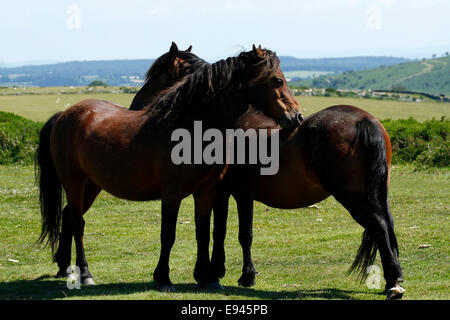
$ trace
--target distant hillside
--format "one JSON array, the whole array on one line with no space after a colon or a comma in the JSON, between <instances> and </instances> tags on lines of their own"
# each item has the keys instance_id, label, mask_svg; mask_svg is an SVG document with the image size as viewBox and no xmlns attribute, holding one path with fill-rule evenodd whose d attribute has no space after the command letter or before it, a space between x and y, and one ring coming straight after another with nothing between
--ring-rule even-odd
<instances>
[{"instance_id":1,"label":"distant hillside","mask_svg":"<svg viewBox=\"0 0 450 320\"><path fill-rule=\"evenodd\" d=\"M408 59L396 57L386 57L382 56L378 57L370 56L334 58L303 59L286 56L280 56L280 59L283 71L293 71L297 70L306 71L323 71L333 73L339 73L349 71L355 71L372 69L376 67L393 65L409 61Z\"/></svg>"},{"instance_id":2,"label":"distant hillside","mask_svg":"<svg viewBox=\"0 0 450 320\"><path fill-rule=\"evenodd\" d=\"M450 56L419 61L407 62L396 65L379 67L371 70L346 72L336 75L328 75L320 76L316 78L291 82L290 84L294 86L303 86L320 88L359 89L414 91L423 92L438 95L443 94L450 97Z\"/></svg>"},{"instance_id":3,"label":"distant hillside","mask_svg":"<svg viewBox=\"0 0 450 320\"><path fill-rule=\"evenodd\" d=\"M86 86L94 80L101 80L105 82L109 85L118 86L122 85L127 86L135 86L140 84L140 80L151 65L155 59L143 59L139 60L116 60L94 61L77 61L46 65L26 66L11 68L0 68L0 86L26 85L31 86Z\"/></svg>"},{"instance_id":4,"label":"distant hillside","mask_svg":"<svg viewBox=\"0 0 450 320\"><path fill-rule=\"evenodd\" d=\"M45 65L39 65L10 68L0 68L0 86L85 86L94 80L101 80L112 86L136 86L141 84L141 81L145 73L155 59L149 59L147 60L121 60L99 61L78 61ZM341 73L340 72L364 70L378 67L384 65L386 66L401 63L409 60L403 58L387 57L362 57L340 58L306 59L299 59L287 56L280 56L281 64L283 71L312 71L308 74Z\"/></svg>"}]
</instances>

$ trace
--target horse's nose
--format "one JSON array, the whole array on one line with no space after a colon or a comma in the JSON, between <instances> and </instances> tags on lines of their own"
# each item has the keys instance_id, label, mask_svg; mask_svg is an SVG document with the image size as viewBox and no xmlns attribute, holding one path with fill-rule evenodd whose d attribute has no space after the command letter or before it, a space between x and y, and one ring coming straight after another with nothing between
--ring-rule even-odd
<instances>
[{"instance_id":1,"label":"horse's nose","mask_svg":"<svg viewBox=\"0 0 450 320\"><path fill-rule=\"evenodd\" d=\"M298 123L300 124L304 119L304 118L301 112L298 112L296 118Z\"/></svg>"}]
</instances>

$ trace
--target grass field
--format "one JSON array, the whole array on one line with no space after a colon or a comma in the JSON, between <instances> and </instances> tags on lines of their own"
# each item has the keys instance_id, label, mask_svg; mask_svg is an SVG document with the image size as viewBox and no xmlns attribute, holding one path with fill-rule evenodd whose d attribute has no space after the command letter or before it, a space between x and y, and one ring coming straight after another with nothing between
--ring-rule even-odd
<instances>
[{"instance_id":1,"label":"grass field","mask_svg":"<svg viewBox=\"0 0 450 320\"><path fill-rule=\"evenodd\" d=\"M40 232L40 216L32 166L22 167L0 167L0 299L269 299L385 299L380 290L370 289L346 274L359 246L362 229L334 199L330 198L318 204L318 208L291 210L279 210L256 204L253 253L256 267L260 273L255 287L249 289L236 286L242 264L240 247L237 238L237 220L234 200L232 204L226 244L227 260L227 273L222 282L225 292L197 292L192 275L196 250L192 198L183 201L177 227L177 239L171 255L171 277L177 289L176 293L161 293L153 289L152 273L159 257L160 201L142 203L125 201L102 193L86 216L85 246L87 258L97 283L95 287L83 287L79 290L68 290L65 281L52 278L58 269L51 261L49 250L33 245ZM408 166L395 166L392 172L391 203L400 250L400 260L404 273L406 293L403 299L450 299L449 238L450 181L448 168L418 173ZM431 246L420 250L423 244ZM381 265L378 257L376 264Z\"/></svg>"},{"instance_id":2,"label":"grass field","mask_svg":"<svg viewBox=\"0 0 450 320\"><path fill-rule=\"evenodd\" d=\"M296 71L288 71L284 72L285 77L290 78L302 78L300 79L309 78L313 78L322 75L326 75L334 72L324 71L308 71L298 70Z\"/></svg>"},{"instance_id":3,"label":"grass field","mask_svg":"<svg viewBox=\"0 0 450 320\"><path fill-rule=\"evenodd\" d=\"M63 110L77 102L88 98L92 98L108 100L123 106L129 106L135 94L111 93L104 93L94 92L87 94L70 93L60 94L54 94L64 90L67 92L73 92L77 89L59 88L55 89L43 88L26 89L40 94L29 95L0 95L0 111L11 112L32 120L41 121L46 121L52 114ZM412 117L421 121L434 117L439 118L444 115L450 117L450 103L427 102L412 103L397 101L384 101L369 99L330 97L310 97L302 96L297 98L304 111L305 115L311 114L331 105L342 104L348 104L356 106L368 111L378 118L383 119L389 118L395 119ZM9 92L13 89L3 89L4 92Z\"/></svg>"},{"instance_id":4,"label":"grass field","mask_svg":"<svg viewBox=\"0 0 450 320\"><path fill-rule=\"evenodd\" d=\"M359 248L362 229L332 197L322 202L317 207L294 210L279 210L257 203L255 210L253 255L256 268L260 273L253 288L237 287L237 281L241 272L242 262L240 246L237 239L237 218L235 204L232 200L226 245L227 259L227 273L222 282L225 292L200 292L196 290L193 275L196 252L195 229L192 197L183 201L177 227L177 240L171 254L171 278L177 289L176 293L161 293L153 289L152 274L159 258L160 202L132 202L116 199L103 191L86 216L85 244L87 259L97 284L93 287L83 287L79 290L68 290L65 281L53 278L58 267L51 263L50 251L34 244L40 233L40 216L32 166L0 166L0 299L385 299L381 289L374 290L345 275ZM400 250L400 260L404 273L406 291L404 299L450 299L449 237L450 187L450 168L417 171L411 166L402 165L393 167L390 196ZM363 108L381 119L390 118L395 119L413 117L420 120L450 116L450 105L442 103L412 103L327 97L298 97L307 115L333 104L350 104ZM34 120L44 121L53 113L85 98L92 97L109 100L128 107L133 94L93 93L88 95L72 94L54 94L48 93L35 95L0 95L0 110L12 112ZM431 245L422 250L420 245ZM381 267L379 256L376 263Z\"/></svg>"}]
</instances>

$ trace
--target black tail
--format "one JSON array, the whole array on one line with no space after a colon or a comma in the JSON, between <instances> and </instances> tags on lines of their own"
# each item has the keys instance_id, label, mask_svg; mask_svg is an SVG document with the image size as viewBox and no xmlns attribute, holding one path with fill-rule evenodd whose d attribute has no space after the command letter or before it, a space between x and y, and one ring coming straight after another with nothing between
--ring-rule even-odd
<instances>
[{"instance_id":1,"label":"black tail","mask_svg":"<svg viewBox=\"0 0 450 320\"><path fill-rule=\"evenodd\" d=\"M52 253L54 253L58 242L62 213L62 187L57 174L52 158L50 146L50 136L54 125L61 112L54 115L45 123L40 132L40 137L35 159L35 165L36 181L39 186L39 196L42 219L42 230L38 242L43 243L47 237L46 245L50 245L52 249Z\"/></svg>"},{"instance_id":2,"label":"black tail","mask_svg":"<svg viewBox=\"0 0 450 320\"><path fill-rule=\"evenodd\" d=\"M379 127L370 119L364 118L356 124L356 139L358 147L362 149L365 155L366 167L366 176L368 179L366 190L366 203L363 209L367 214L384 216L388 219L389 223L393 223L389 208L387 196L388 192L387 188L388 170L384 137ZM349 270L349 273L357 272L362 282L367 276L368 268L373 264L376 257L378 248L373 236L365 229L362 238L362 242L359 248L355 259Z\"/></svg>"}]
</instances>

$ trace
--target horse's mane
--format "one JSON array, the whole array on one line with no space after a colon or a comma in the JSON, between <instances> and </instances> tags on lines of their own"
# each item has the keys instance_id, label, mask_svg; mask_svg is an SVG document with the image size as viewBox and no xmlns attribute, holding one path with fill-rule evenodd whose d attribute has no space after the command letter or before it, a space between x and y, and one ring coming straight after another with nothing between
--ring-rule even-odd
<instances>
[{"instance_id":1,"label":"horse's mane","mask_svg":"<svg viewBox=\"0 0 450 320\"><path fill-rule=\"evenodd\" d=\"M213 99L220 98L224 96L232 90L250 88L259 84L265 81L279 69L280 62L275 53L269 50L252 51L240 53L237 57L230 57L225 60L220 60L212 65L201 59L194 61L192 68L194 71L166 91L167 93L162 96L152 105L146 108L152 120L157 123L164 123L164 127L168 128L174 126L180 118L185 118L184 115L194 116L201 112L201 107Z\"/></svg>"},{"instance_id":2,"label":"horse's mane","mask_svg":"<svg viewBox=\"0 0 450 320\"><path fill-rule=\"evenodd\" d=\"M144 82L143 87L150 81L154 78L159 76L162 72L166 72L168 63L170 62L169 59L174 59L169 51L155 60L145 74ZM192 65L195 62L202 59L190 52L186 51L178 51L177 56Z\"/></svg>"}]
</instances>

